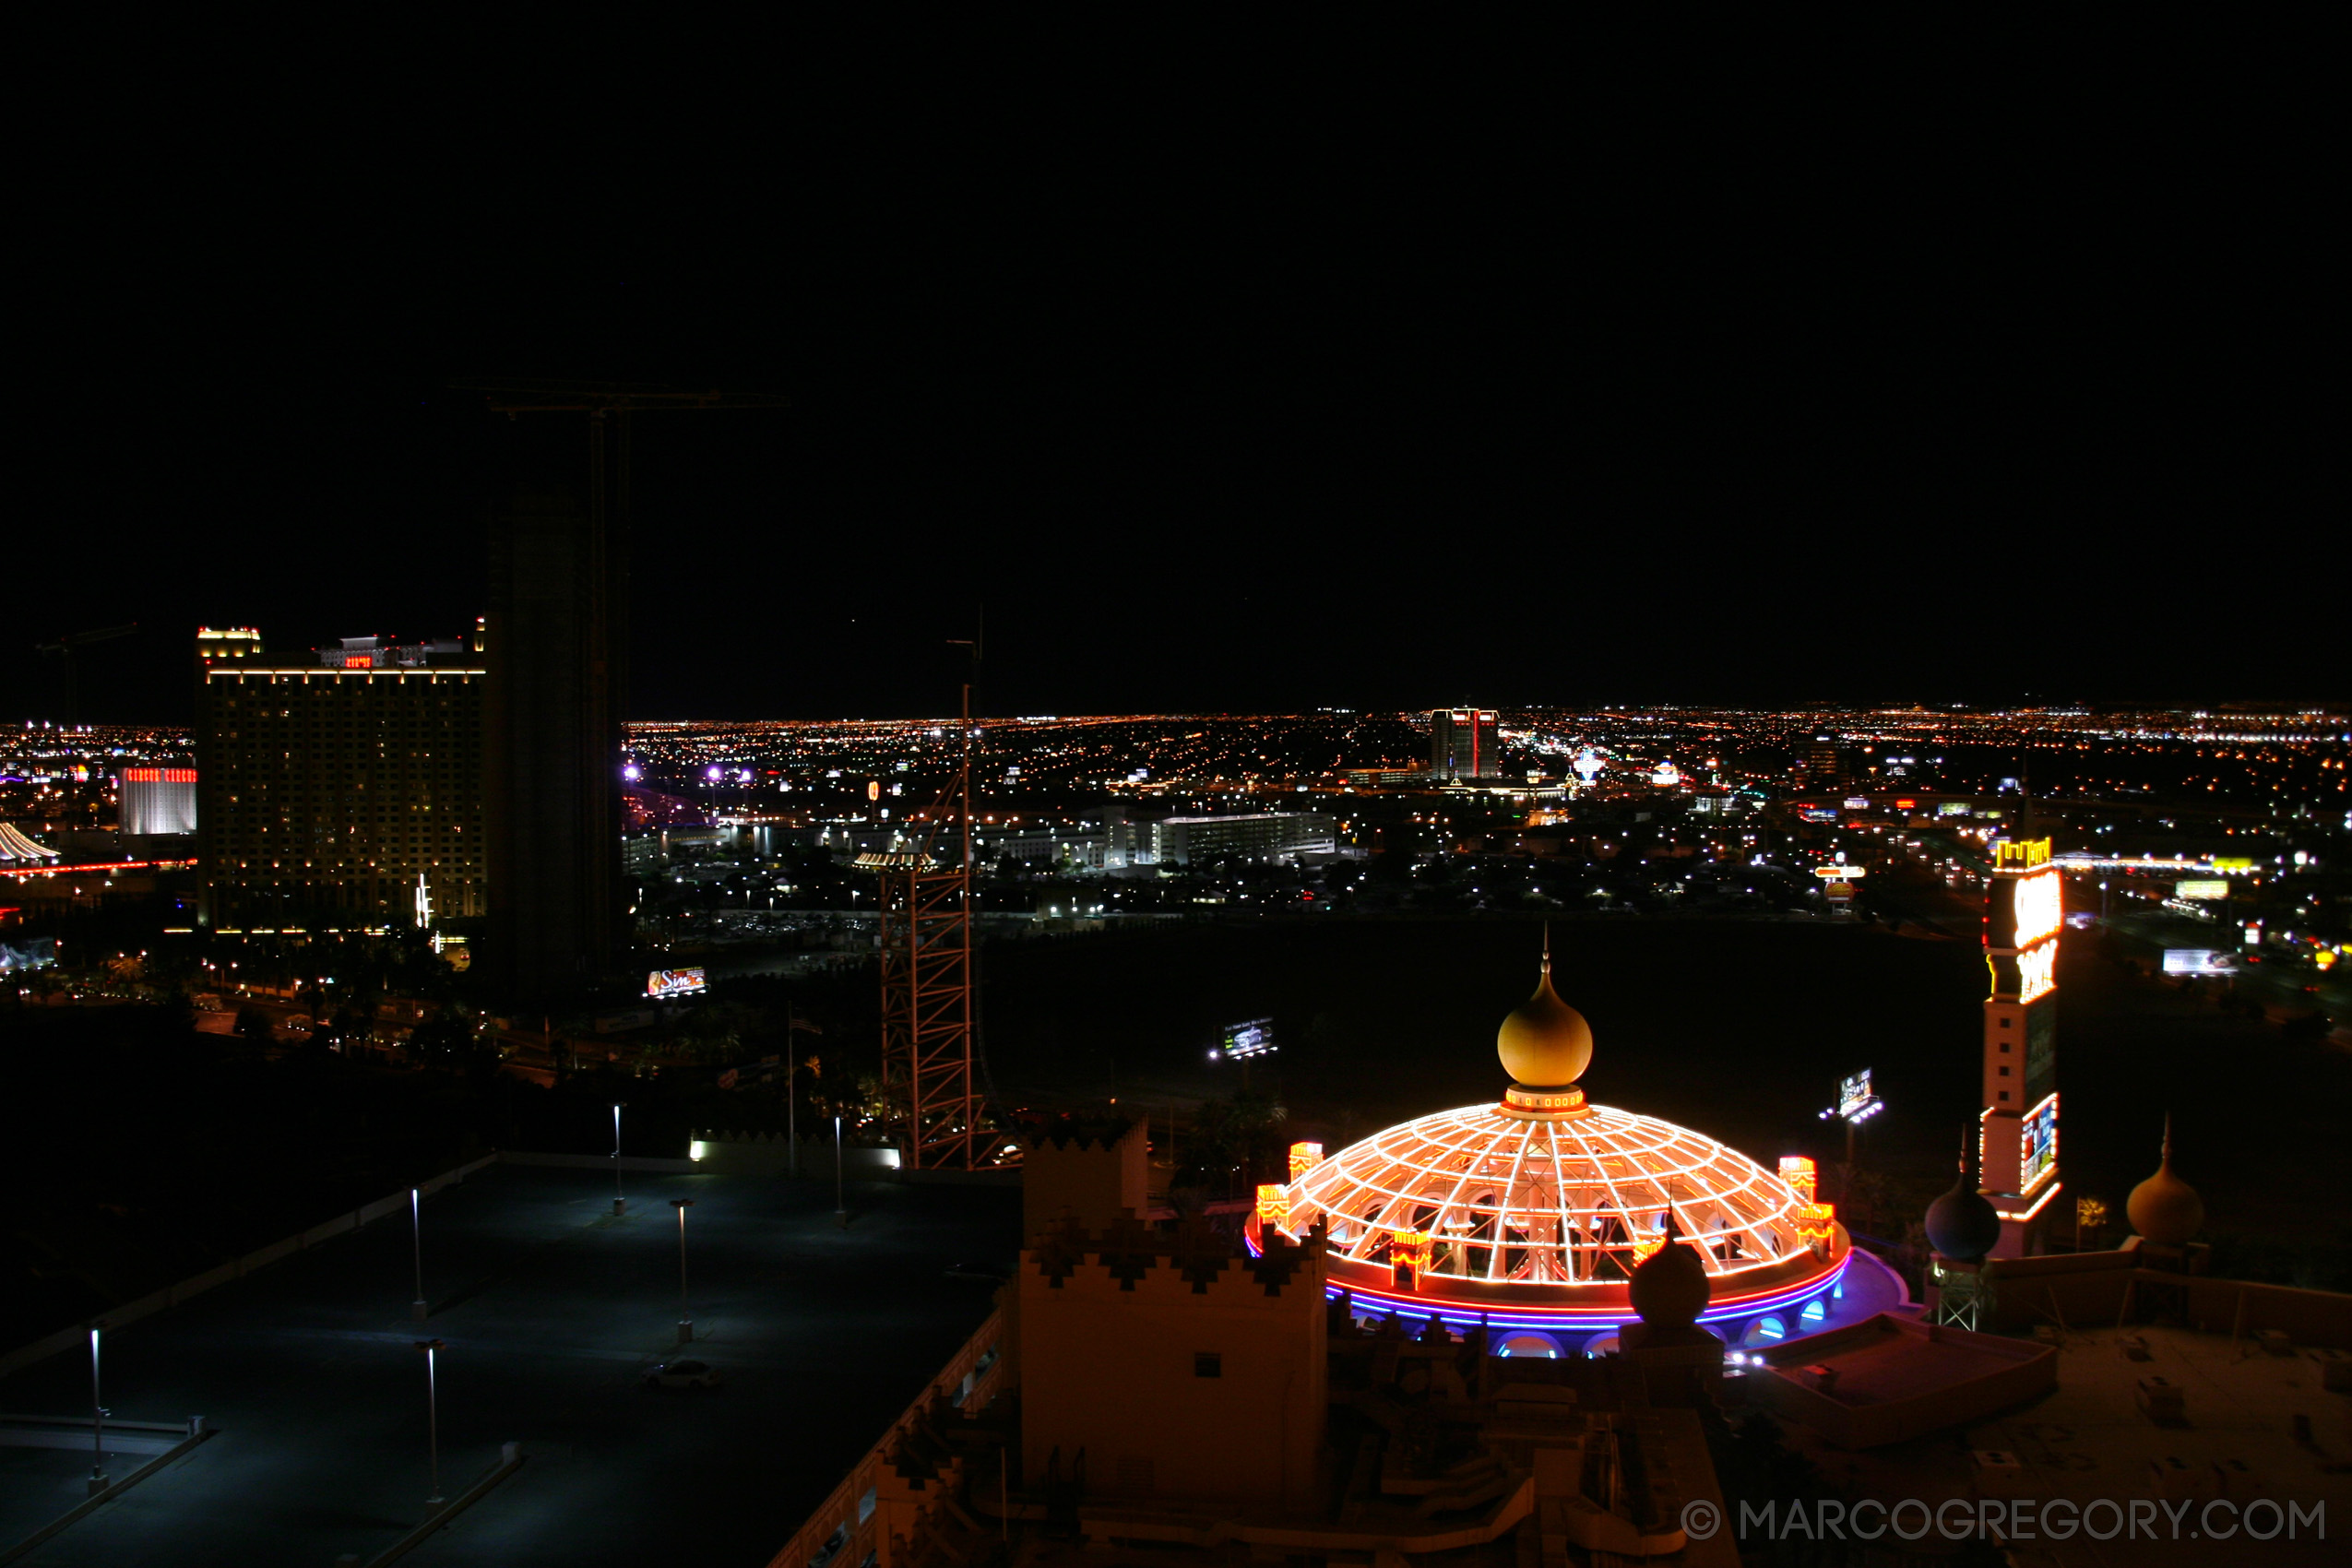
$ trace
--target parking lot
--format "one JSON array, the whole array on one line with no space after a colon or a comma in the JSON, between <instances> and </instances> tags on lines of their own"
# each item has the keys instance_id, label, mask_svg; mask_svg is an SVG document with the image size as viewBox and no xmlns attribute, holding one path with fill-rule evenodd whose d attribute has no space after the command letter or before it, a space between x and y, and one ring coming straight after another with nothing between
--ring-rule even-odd
<instances>
[{"instance_id":1,"label":"parking lot","mask_svg":"<svg viewBox=\"0 0 2352 1568\"><path fill-rule=\"evenodd\" d=\"M403 1561L420 1564L762 1563L988 1313L990 1283L947 1273L1004 1268L1019 1243L1017 1191L852 1183L849 1226L837 1224L830 1185L754 1177L629 1176L630 1214L612 1216L612 1177L606 1171L494 1166L424 1201L425 1324L411 1323L412 1247L405 1216L385 1219L106 1336L105 1401L121 1419L169 1422L204 1415L220 1434L25 1558L41 1564L330 1563L348 1551L365 1561L419 1523L428 1493L426 1372L415 1341L437 1337L442 1485L452 1497L496 1462L502 1442L520 1441L528 1461L513 1478ZM0 1446L0 1545L18 1540L82 1500L88 1452ZM88 1360L66 1354L0 1380L0 1411L87 1417ZM644 1372L683 1352L711 1362L721 1388L646 1389ZM679 1258L675 1197L688 1197L688 1289L698 1338L691 1353L678 1350ZM145 1460L129 1454L109 1466L118 1477Z\"/></svg>"}]
</instances>

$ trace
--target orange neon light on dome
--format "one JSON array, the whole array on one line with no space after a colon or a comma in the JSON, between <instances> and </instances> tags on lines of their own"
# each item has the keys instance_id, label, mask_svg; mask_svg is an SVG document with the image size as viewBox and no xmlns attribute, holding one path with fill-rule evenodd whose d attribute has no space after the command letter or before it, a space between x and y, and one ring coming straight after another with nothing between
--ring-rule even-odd
<instances>
[{"instance_id":1,"label":"orange neon light on dome","mask_svg":"<svg viewBox=\"0 0 2352 1568\"><path fill-rule=\"evenodd\" d=\"M1283 1184L1265 1183L1256 1186L1255 1215L1262 1225L1284 1225L1288 1220L1290 1207L1288 1190Z\"/></svg>"},{"instance_id":2,"label":"orange neon light on dome","mask_svg":"<svg viewBox=\"0 0 2352 1568\"><path fill-rule=\"evenodd\" d=\"M1815 1161L1808 1156L1783 1156L1778 1162L1778 1174L1798 1196L1809 1204L1814 1202L1817 1196L1817 1170Z\"/></svg>"},{"instance_id":3,"label":"orange neon light on dome","mask_svg":"<svg viewBox=\"0 0 2352 1568\"><path fill-rule=\"evenodd\" d=\"M1324 1157L1324 1146L1318 1142L1297 1142L1289 1146L1288 1159L1289 1175L1294 1181L1321 1163Z\"/></svg>"}]
</instances>

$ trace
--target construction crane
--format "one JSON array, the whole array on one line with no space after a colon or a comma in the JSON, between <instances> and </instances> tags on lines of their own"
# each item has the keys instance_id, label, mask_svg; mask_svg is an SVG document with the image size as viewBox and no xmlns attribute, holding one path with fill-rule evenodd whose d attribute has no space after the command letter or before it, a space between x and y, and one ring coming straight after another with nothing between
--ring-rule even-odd
<instances>
[{"instance_id":1,"label":"construction crane","mask_svg":"<svg viewBox=\"0 0 2352 1568\"><path fill-rule=\"evenodd\" d=\"M857 856L854 865L879 874L884 1089L908 1168L921 1170L1004 1170L1021 1164L1019 1146L989 1115L988 1098L973 1075L979 1042L977 944L971 786L976 731L971 716L971 682L963 683L956 770L920 820L928 823L918 837ZM976 640L953 645L969 648L977 666L980 644Z\"/></svg>"},{"instance_id":2,"label":"construction crane","mask_svg":"<svg viewBox=\"0 0 2352 1568\"><path fill-rule=\"evenodd\" d=\"M36 646L45 670L53 673L61 703L64 725L70 730L78 723L75 650L93 644L130 636L138 630L138 624L133 623L118 626L78 632Z\"/></svg>"}]
</instances>

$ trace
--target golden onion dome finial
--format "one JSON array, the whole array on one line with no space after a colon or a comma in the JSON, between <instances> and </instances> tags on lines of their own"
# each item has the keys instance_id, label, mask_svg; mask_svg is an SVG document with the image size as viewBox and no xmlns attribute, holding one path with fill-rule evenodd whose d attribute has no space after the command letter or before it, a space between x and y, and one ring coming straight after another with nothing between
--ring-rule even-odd
<instances>
[{"instance_id":1,"label":"golden onion dome finial","mask_svg":"<svg viewBox=\"0 0 2352 1568\"><path fill-rule=\"evenodd\" d=\"M2167 1111L2159 1170L2133 1189L2127 1199L2126 1213L2135 1231L2146 1241L2171 1247L2184 1246L2203 1227L2204 1216L2202 1198L2192 1186L2173 1173L2170 1167L2170 1113Z\"/></svg>"},{"instance_id":2,"label":"golden onion dome finial","mask_svg":"<svg viewBox=\"0 0 2352 1568\"><path fill-rule=\"evenodd\" d=\"M1589 1063L1593 1049L1592 1032L1584 1017L1558 996L1551 983L1547 924L1538 986L1531 998L1507 1016L1498 1031L1497 1049L1503 1064L1516 1085L1532 1089L1557 1089L1575 1083Z\"/></svg>"}]
</instances>

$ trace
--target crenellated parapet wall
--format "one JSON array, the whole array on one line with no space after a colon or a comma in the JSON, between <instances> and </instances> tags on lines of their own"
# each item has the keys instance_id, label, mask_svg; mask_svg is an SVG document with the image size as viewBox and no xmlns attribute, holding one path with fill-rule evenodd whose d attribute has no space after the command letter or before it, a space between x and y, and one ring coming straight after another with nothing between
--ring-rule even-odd
<instances>
[{"instance_id":1,"label":"crenellated parapet wall","mask_svg":"<svg viewBox=\"0 0 2352 1568\"><path fill-rule=\"evenodd\" d=\"M1111 1115L1062 1118L1037 1132L1025 1154L1022 1176L1025 1234L1033 1235L1073 1220L1081 1227L1107 1228L1143 1212L1147 1204L1149 1128L1143 1119Z\"/></svg>"},{"instance_id":2,"label":"crenellated parapet wall","mask_svg":"<svg viewBox=\"0 0 2352 1568\"><path fill-rule=\"evenodd\" d=\"M872 1558L875 1568L891 1568L907 1561L908 1543L917 1539L961 1484L965 1459L942 1435L943 1428L958 1418L983 1409L1008 1385L1007 1324L1002 1312L993 1312L770 1562L769 1568L854 1568Z\"/></svg>"},{"instance_id":3,"label":"crenellated parapet wall","mask_svg":"<svg viewBox=\"0 0 2352 1568\"><path fill-rule=\"evenodd\" d=\"M1158 1233L1131 1220L1094 1231L1070 1224L1048 1229L1023 1251L1014 1301L1022 1410L1022 1485L1048 1489L1081 1482L1086 1495L1140 1499L1165 1495L1301 1504L1312 1490L1324 1419L1326 1372L1324 1248L1320 1233L1295 1244L1280 1239L1256 1258L1237 1251L1205 1226Z\"/></svg>"}]
</instances>

